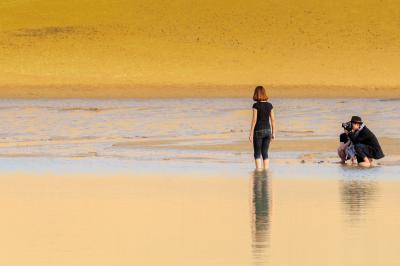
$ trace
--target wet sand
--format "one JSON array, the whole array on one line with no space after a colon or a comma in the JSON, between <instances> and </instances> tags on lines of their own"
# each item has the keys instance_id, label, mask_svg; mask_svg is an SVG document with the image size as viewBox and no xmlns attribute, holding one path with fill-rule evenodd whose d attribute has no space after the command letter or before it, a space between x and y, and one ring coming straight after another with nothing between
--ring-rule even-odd
<instances>
[{"instance_id":1,"label":"wet sand","mask_svg":"<svg viewBox=\"0 0 400 266\"><path fill-rule=\"evenodd\" d=\"M93 84L42 84L35 85L13 84L0 84L0 98L27 98L31 99L50 98L184 98L188 97L192 98L217 97L251 97L255 87L260 84L242 84L236 85L228 84L226 85L220 84L115 84L97 85ZM302 98L377 98L396 99L400 98L400 87L371 86L350 86L328 85L279 85L263 84L268 90L269 97Z\"/></svg>"},{"instance_id":2,"label":"wet sand","mask_svg":"<svg viewBox=\"0 0 400 266\"><path fill-rule=\"evenodd\" d=\"M336 150L339 146L338 140L326 139L304 139L300 140L274 140L270 145L271 160L275 163L283 162L292 164L309 162L326 163L337 163L339 160L336 154ZM194 140L189 139L183 140L176 139L164 140L156 140L142 139L142 140L122 142L112 145L116 148L129 149L145 149L170 150L214 152L246 152L251 154L253 150L252 144L248 141L240 141L229 144L192 144ZM385 158L373 161L375 164L384 165L400 165L400 139L384 137L380 139L380 143L385 154ZM291 157L286 157L283 161L276 158L278 153L289 153Z\"/></svg>"},{"instance_id":3,"label":"wet sand","mask_svg":"<svg viewBox=\"0 0 400 266\"><path fill-rule=\"evenodd\" d=\"M173 139L156 140L148 139L140 139L133 141L122 142L114 144L113 147L130 148L137 148L156 147L160 149L194 150L215 151L245 151L252 150L253 147L250 141L240 141L230 144L188 144L184 142L192 143L197 139L183 139L175 138ZM328 152L336 151L339 145L338 140L328 139L303 139L301 140L273 140L270 145L270 150L275 152L292 151ZM388 154L393 155L400 155L400 139L384 137L379 140L383 150Z\"/></svg>"},{"instance_id":4,"label":"wet sand","mask_svg":"<svg viewBox=\"0 0 400 266\"><path fill-rule=\"evenodd\" d=\"M192 160L201 163L217 162L253 165L252 146L248 139L252 100L248 98L190 98L186 99L4 99L0 100L0 118L7 127L0 128L0 158L116 158L146 161L161 161L166 160L179 162ZM271 143L271 161L289 163L312 162L338 162L336 151L338 144L338 136L343 130L340 125L349 118L349 114L356 113L363 117L367 125L377 136L381 143L386 157L378 163L391 164L399 164L400 141L397 134L400 129L398 108L399 100L389 99L294 99L279 98L271 100L276 108L277 126L277 139ZM377 108L380 112L374 112L364 106Z\"/></svg>"}]
</instances>

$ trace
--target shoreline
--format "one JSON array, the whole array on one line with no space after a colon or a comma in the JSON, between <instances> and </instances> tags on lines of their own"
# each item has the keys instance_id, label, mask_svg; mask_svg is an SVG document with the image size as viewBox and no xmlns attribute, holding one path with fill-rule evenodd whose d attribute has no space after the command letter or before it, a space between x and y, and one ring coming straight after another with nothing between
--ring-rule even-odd
<instances>
[{"instance_id":1,"label":"shoreline","mask_svg":"<svg viewBox=\"0 0 400 266\"><path fill-rule=\"evenodd\" d=\"M247 97L251 98L256 84L226 85L200 84L108 84L101 85L91 84L36 84L32 85L20 84L4 84L0 86L0 98L9 99L39 99L44 98L57 99L80 98L98 98L102 99L113 98L141 98L145 99L158 98L208 98L213 97L217 98L226 97ZM371 98L400 99L400 86L396 87L382 86L351 86L329 85L270 85L266 84L267 93L272 98Z\"/></svg>"},{"instance_id":2,"label":"shoreline","mask_svg":"<svg viewBox=\"0 0 400 266\"><path fill-rule=\"evenodd\" d=\"M232 143L209 143L190 138L152 139L147 138L128 141L121 141L110 144L109 148L114 149L117 154L121 151L121 155L113 156L94 153L84 153L80 154L64 155L48 153L6 153L0 154L0 160L29 158L42 159L50 158L55 159L70 159L74 160L87 159L101 160L105 159L128 160L137 160L136 151L141 153L145 150L162 154L161 158L155 159L156 161L171 162L195 161L205 163L231 163L235 164L243 160L251 162L253 149L252 144L248 141L236 141ZM336 152L339 142L335 139L317 139L287 140L274 140L270 146L270 154L273 161L278 164L319 163L338 163L338 158ZM381 137L379 141L386 156L380 160L374 160L380 165L400 165L400 138ZM232 158L225 160L220 154L230 153L236 158ZM200 142L192 144L196 140ZM32 144L25 146L28 147Z\"/></svg>"}]
</instances>

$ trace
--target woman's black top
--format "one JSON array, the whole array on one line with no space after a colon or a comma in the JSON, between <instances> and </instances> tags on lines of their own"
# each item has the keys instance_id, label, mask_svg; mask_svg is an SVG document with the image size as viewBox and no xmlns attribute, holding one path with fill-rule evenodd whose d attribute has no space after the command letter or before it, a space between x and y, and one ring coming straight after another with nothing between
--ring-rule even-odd
<instances>
[{"instance_id":1,"label":"woman's black top","mask_svg":"<svg viewBox=\"0 0 400 266\"><path fill-rule=\"evenodd\" d=\"M347 142L349 139L348 135L346 133L342 133L342 135L341 133L339 137L340 141L340 142L347 143Z\"/></svg>"},{"instance_id":2,"label":"woman's black top","mask_svg":"<svg viewBox=\"0 0 400 266\"><path fill-rule=\"evenodd\" d=\"M256 109L257 109L257 121L254 130L266 129L270 129L271 128L269 119L272 108L273 110L273 106L272 104L268 102L263 102L259 101L255 103L254 103L252 107Z\"/></svg>"}]
</instances>

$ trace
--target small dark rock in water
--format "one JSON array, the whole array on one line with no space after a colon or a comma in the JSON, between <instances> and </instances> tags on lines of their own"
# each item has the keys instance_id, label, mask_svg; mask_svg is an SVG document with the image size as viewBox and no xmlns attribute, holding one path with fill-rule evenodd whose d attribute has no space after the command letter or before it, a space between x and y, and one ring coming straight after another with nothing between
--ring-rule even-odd
<instances>
[{"instance_id":1,"label":"small dark rock in water","mask_svg":"<svg viewBox=\"0 0 400 266\"><path fill-rule=\"evenodd\" d=\"M324 161L322 160L317 162L319 164L324 163Z\"/></svg>"},{"instance_id":2,"label":"small dark rock in water","mask_svg":"<svg viewBox=\"0 0 400 266\"><path fill-rule=\"evenodd\" d=\"M305 163L305 160L304 159L299 162L304 163Z\"/></svg>"}]
</instances>

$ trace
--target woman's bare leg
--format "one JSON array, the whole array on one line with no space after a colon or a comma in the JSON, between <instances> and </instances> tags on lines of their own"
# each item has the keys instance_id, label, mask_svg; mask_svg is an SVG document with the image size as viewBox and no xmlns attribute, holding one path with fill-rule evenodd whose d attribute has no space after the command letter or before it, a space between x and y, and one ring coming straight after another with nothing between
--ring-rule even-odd
<instances>
[{"instance_id":1,"label":"woman's bare leg","mask_svg":"<svg viewBox=\"0 0 400 266\"><path fill-rule=\"evenodd\" d=\"M264 165L264 169L269 169L269 159L266 159L263 161Z\"/></svg>"},{"instance_id":2,"label":"woman's bare leg","mask_svg":"<svg viewBox=\"0 0 400 266\"><path fill-rule=\"evenodd\" d=\"M256 170L258 170L263 169L262 164L261 158L257 159L255 159Z\"/></svg>"}]
</instances>

